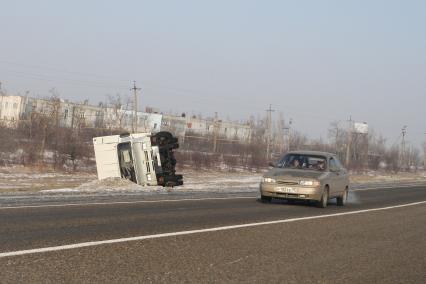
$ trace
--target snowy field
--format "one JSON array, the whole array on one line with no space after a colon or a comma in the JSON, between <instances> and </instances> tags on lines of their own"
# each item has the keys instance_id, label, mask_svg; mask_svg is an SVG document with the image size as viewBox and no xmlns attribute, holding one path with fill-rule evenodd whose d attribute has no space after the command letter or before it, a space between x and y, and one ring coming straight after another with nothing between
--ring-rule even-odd
<instances>
[{"instance_id":1,"label":"snowy field","mask_svg":"<svg viewBox=\"0 0 426 284\"><path fill-rule=\"evenodd\" d=\"M89 182L96 179L96 175L88 173L66 173L45 171L38 169L19 166L15 166L11 167L0 167L0 193L15 192L36 192L47 189L70 188L74 188L80 186L81 184Z\"/></svg>"},{"instance_id":2,"label":"snowy field","mask_svg":"<svg viewBox=\"0 0 426 284\"><path fill-rule=\"evenodd\" d=\"M173 188L167 188L160 186L143 187L126 180L114 178L102 180L100 181L96 179L80 185L80 186L73 188L69 188L49 189L41 190L41 192L46 193L75 192L82 193L105 192L162 192L174 191L185 192L213 191L216 192L227 191L225 192L245 191L250 192L257 191L261 176L259 174L237 173L209 172L199 172L189 171L184 173L184 184L185 185Z\"/></svg>"},{"instance_id":3,"label":"snowy field","mask_svg":"<svg viewBox=\"0 0 426 284\"><path fill-rule=\"evenodd\" d=\"M65 193L124 192L157 192L182 191L187 192L210 191L214 191L218 192L223 191L257 191L261 176L261 173L218 171L203 171L183 170L184 178L184 186L172 188L164 188L160 186L148 187L144 187L122 179L113 179L97 180L96 174L80 173L40 173L34 172L22 167L16 167L14 168L0 168L0 193L23 192L33 193L37 192L46 194Z\"/></svg>"},{"instance_id":4,"label":"snowy field","mask_svg":"<svg viewBox=\"0 0 426 284\"><path fill-rule=\"evenodd\" d=\"M54 194L74 194L97 193L142 193L195 192L257 192L262 173L243 171L234 172L222 171L195 171L191 169L184 169L182 172L184 176L184 186L172 188L154 187L142 187L126 180L118 179L109 179L98 181L95 173L73 173L43 172L36 170L23 167L10 167L6 168L0 168L0 194L23 193L36 193L49 195ZM380 174L371 172L364 174L355 174L351 175L351 183L356 187L384 185L405 184L426 184L426 173L403 173L395 175L385 174Z\"/></svg>"}]
</instances>

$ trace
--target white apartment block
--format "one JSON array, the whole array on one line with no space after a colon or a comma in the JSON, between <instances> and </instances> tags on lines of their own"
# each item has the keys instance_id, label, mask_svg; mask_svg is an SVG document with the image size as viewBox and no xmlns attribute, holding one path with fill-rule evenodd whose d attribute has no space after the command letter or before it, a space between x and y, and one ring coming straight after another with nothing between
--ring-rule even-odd
<instances>
[{"instance_id":1,"label":"white apartment block","mask_svg":"<svg viewBox=\"0 0 426 284\"><path fill-rule=\"evenodd\" d=\"M119 129L132 131L133 125L133 110L117 109L100 104L97 106L89 105L87 101L83 103L76 103L61 99L46 99L34 98L23 96L14 96L0 95L0 122L10 127L17 126L16 122L20 120L28 120L37 115L49 116L53 119L58 119L59 126L69 128L96 128ZM193 134L196 135L217 135L217 137L230 140L238 140L244 142L249 142L252 134L252 128L249 124L235 123L212 119L204 119L188 116L181 116L165 115L157 113L153 113L137 112L138 119L136 132L157 132L163 130L167 130L173 132L175 136L182 137Z\"/></svg>"}]
</instances>

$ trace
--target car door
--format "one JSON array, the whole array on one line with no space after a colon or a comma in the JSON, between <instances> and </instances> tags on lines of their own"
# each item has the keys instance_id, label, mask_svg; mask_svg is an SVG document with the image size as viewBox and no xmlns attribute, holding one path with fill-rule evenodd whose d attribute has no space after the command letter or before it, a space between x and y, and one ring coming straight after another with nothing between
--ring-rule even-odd
<instances>
[{"instance_id":1,"label":"car door","mask_svg":"<svg viewBox=\"0 0 426 284\"><path fill-rule=\"evenodd\" d=\"M337 163L336 162L335 157L331 157L329 160L330 181L329 187L329 191L330 197L334 197L339 195L342 191L343 182L342 181L340 170Z\"/></svg>"},{"instance_id":2,"label":"car door","mask_svg":"<svg viewBox=\"0 0 426 284\"><path fill-rule=\"evenodd\" d=\"M346 186L347 173L341 165L341 164L337 157L331 157L329 162L331 175L332 177L332 185L330 185L330 195L335 196L339 196L344 190Z\"/></svg>"},{"instance_id":3,"label":"car door","mask_svg":"<svg viewBox=\"0 0 426 284\"><path fill-rule=\"evenodd\" d=\"M343 190L341 191L345 190L346 186L350 185L349 184L349 176L348 172L343 166L339 159L336 157L334 157L335 162L337 166L339 169L339 174L340 172L339 179L340 179L339 181L341 184L340 188Z\"/></svg>"}]
</instances>

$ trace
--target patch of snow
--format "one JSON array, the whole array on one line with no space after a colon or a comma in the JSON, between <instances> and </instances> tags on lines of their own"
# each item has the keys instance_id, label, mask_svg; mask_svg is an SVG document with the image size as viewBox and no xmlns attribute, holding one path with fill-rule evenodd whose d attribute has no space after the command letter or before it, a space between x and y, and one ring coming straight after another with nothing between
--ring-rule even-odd
<instances>
[{"instance_id":1,"label":"patch of snow","mask_svg":"<svg viewBox=\"0 0 426 284\"><path fill-rule=\"evenodd\" d=\"M66 193L75 192L79 192L79 190L74 188L61 188L59 189L42 190L39 192L46 193Z\"/></svg>"},{"instance_id":2,"label":"patch of snow","mask_svg":"<svg viewBox=\"0 0 426 284\"><path fill-rule=\"evenodd\" d=\"M78 187L77 186L77 190L84 192L101 191L137 191L144 190L144 187L136 184L128 180L120 178L108 178L101 180L94 180L83 184Z\"/></svg>"},{"instance_id":3,"label":"patch of snow","mask_svg":"<svg viewBox=\"0 0 426 284\"><path fill-rule=\"evenodd\" d=\"M152 192L162 193L170 192L198 192L202 191L215 192L254 192L258 190L260 179L260 175L235 174L228 176L222 173L203 173L205 174L193 175L189 174L186 180L184 176L184 185L179 187L171 188L159 186L142 186L125 179L117 178L109 178L101 180L93 180L83 184L73 189L58 189L42 190L39 192L46 193L77 192Z\"/></svg>"},{"instance_id":4,"label":"patch of snow","mask_svg":"<svg viewBox=\"0 0 426 284\"><path fill-rule=\"evenodd\" d=\"M0 189L18 189L23 187L19 185L17 185L1 184L0 187Z\"/></svg>"}]
</instances>

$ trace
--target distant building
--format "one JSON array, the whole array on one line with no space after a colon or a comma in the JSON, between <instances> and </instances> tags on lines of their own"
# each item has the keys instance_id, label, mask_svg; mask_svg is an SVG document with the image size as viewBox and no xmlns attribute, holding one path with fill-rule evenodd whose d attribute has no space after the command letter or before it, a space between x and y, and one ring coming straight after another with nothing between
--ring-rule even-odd
<instances>
[{"instance_id":1,"label":"distant building","mask_svg":"<svg viewBox=\"0 0 426 284\"><path fill-rule=\"evenodd\" d=\"M24 114L27 107L28 102L28 98L23 96L14 96L0 95L0 121L4 124L8 126L14 126L16 122L24 118Z\"/></svg>"},{"instance_id":2,"label":"distant building","mask_svg":"<svg viewBox=\"0 0 426 284\"><path fill-rule=\"evenodd\" d=\"M176 136L181 138L185 136L187 126L186 117L182 116L163 115L163 117L161 127L162 130L166 130L171 132Z\"/></svg>"},{"instance_id":3,"label":"distant building","mask_svg":"<svg viewBox=\"0 0 426 284\"><path fill-rule=\"evenodd\" d=\"M110 107L106 107L101 104L97 106L89 105L87 101L83 103L76 103L60 99L44 99L21 96L14 96L0 95L0 120L6 125L11 127L15 126L17 121L22 120L29 120L32 115L40 114L51 117L54 119L57 117L59 126L69 128L115 128L131 131L132 125L133 111L120 109L116 110ZM138 125L137 130L142 132L158 132L161 128L162 114L138 112Z\"/></svg>"},{"instance_id":4,"label":"distant building","mask_svg":"<svg viewBox=\"0 0 426 284\"><path fill-rule=\"evenodd\" d=\"M238 140L248 142L250 142L252 131L252 127L248 124L244 124L229 122L225 122L221 121L220 120L218 129L219 135L219 136L224 137L231 140Z\"/></svg>"},{"instance_id":5,"label":"distant building","mask_svg":"<svg viewBox=\"0 0 426 284\"><path fill-rule=\"evenodd\" d=\"M215 121L214 119L205 119L183 115L179 116L167 115L163 115L162 129L170 131L180 138L190 134L203 136L208 135L215 135L215 130L218 138L233 140L237 140L243 142L250 142L252 131L252 127L248 124L230 122L226 122L219 120ZM215 122L216 124L216 130L215 127Z\"/></svg>"},{"instance_id":6,"label":"distant building","mask_svg":"<svg viewBox=\"0 0 426 284\"><path fill-rule=\"evenodd\" d=\"M117 108L106 106L100 104L97 106L89 105L87 101L81 103L77 103L57 98L49 99L34 98L23 96L14 96L0 95L0 121L11 127L16 126L17 121L31 119L33 115L43 115L58 119L59 126L69 128L96 128L119 129L132 131L133 115L133 111L122 108ZM243 142L250 142L252 131L252 127L248 124L230 122L214 119L204 119L197 117L184 115L178 116L161 114L157 109L151 108L147 108L147 112L138 112L137 132L157 132L163 130L171 131L175 136L183 138L187 135L207 136L206 135L216 136L220 139L237 140Z\"/></svg>"},{"instance_id":7,"label":"distant building","mask_svg":"<svg viewBox=\"0 0 426 284\"><path fill-rule=\"evenodd\" d=\"M161 130L161 126L162 116L161 114L153 113L137 112L137 127L136 132L157 132ZM121 114L123 115L122 128L127 130L131 130L134 116L134 112L131 110L121 110Z\"/></svg>"}]
</instances>

